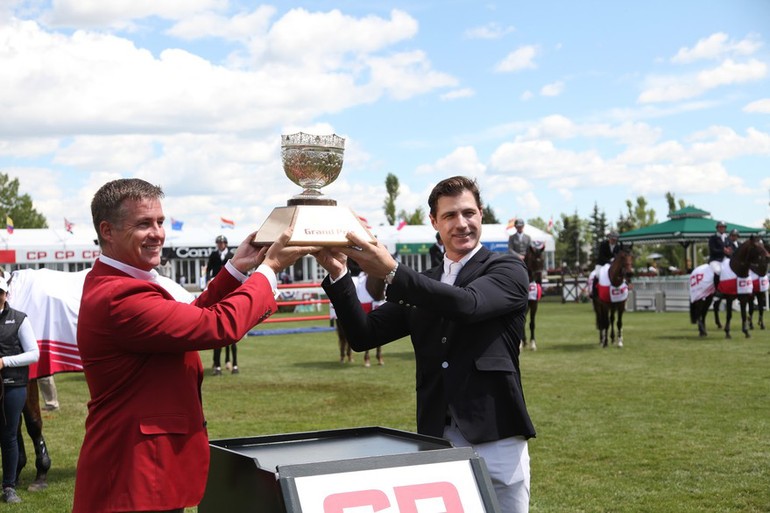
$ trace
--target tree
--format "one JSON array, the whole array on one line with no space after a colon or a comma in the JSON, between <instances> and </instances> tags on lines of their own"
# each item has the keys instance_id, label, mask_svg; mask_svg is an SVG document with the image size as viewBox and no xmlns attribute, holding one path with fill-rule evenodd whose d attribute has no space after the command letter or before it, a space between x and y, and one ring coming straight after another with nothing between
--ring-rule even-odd
<instances>
[{"instance_id":1,"label":"tree","mask_svg":"<svg viewBox=\"0 0 770 513\"><path fill-rule=\"evenodd\" d=\"M484 206L483 210L482 223L485 224L500 224L500 222L496 216L491 206L488 204Z\"/></svg>"},{"instance_id":2,"label":"tree","mask_svg":"<svg viewBox=\"0 0 770 513\"><path fill-rule=\"evenodd\" d=\"M557 235L556 246L556 256L557 262L564 262L569 266L574 267L579 269L587 263L587 255L585 251L584 246L588 239L586 232L587 222L580 220L577 211L571 216L567 216L561 213L561 225Z\"/></svg>"},{"instance_id":3,"label":"tree","mask_svg":"<svg viewBox=\"0 0 770 513\"><path fill-rule=\"evenodd\" d=\"M648 204L646 200L643 196L636 197L636 205L630 200L626 200L627 212L625 215L621 213L618 219L617 226L620 233L633 230L657 223L656 216L654 209L648 209Z\"/></svg>"},{"instance_id":4,"label":"tree","mask_svg":"<svg viewBox=\"0 0 770 513\"><path fill-rule=\"evenodd\" d=\"M399 219L403 219L409 225L420 225L425 224L425 220L424 213L421 207L417 207L414 212L410 214L404 210L399 211Z\"/></svg>"},{"instance_id":5,"label":"tree","mask_svg":"<svg viewBox=\"0 0 770 513\"><path fill-rule=\"evenodd\" d=\"M668 244L666 245L656 245L652 247L652 250L661 253L666 263L670 266L681 268L683 263L682 256L682 248L678 245L674 245ZM682 199L676 200L675 195L668 191L665 195L667 202L669 214L686 206L686 202Z\"/></svg>"},{"instance_id":6,"label":"tree","mask_svg":"<svg viewBox=\"0 0 770 513\"><path fill-rule=\"evenodd\" d=\"M386 184L387 197L384 203L384 210L386 219L391 226L395 225L396 219L396 206L395 201L399 194L399 182L398 177L390 173L386 176L385 186Z\"/></svg>"},{"instance_id":7,"label":"tree","mask_svg":"<svg viewBox=\"0 0 770 513\"><path fill-rule=\"evenodd\" d=\"M386 219L391 226L395 225L397 220L403 220L410 225L420 225L425 224L425 214L421 206L416 208L414 212L410 213L403 209L396 214L396 200L399 194L399 190L400 184L397 176L389 172L386 178L386 186L387 196L384 202L384 210Z\"/></svg>"},{"instance_id":8,"label":"tree","mask_svg":"<svg viewBox=\"0 0 770 513\"><path fill-rule=\"evenodd\" d=\"M534 217L536 218L531 218L528 220L528 224L542 231L547 232L548 232L548 224L546 221L539 217Z\"/></svg>"},{"instance_id":9,"label":"tree","mask_svg":"<svg viewBox=\"0 0 770 513\"><path fill-rule=\"evenodd\" d=\"M683 199L678 199L678 205L674 194L670 192L666 192L665 197L667 201L669 212L669 214L677 210L685 208L686 204Z\"/></svg>"},{"instance_id":10,"label":"tree","mask_svg":"<svg viewBox=\"0 0 770 513\"><path fill-rule=\"evenodd\" d=\"M604 238L608 230L607 220L604 211L599 211L597 203L595 203L593 211L588 223L591 240L591 252L590 257L592 262L596 262L598 258L598 251L599 245Z\"/></svg>"},{"instance_id":11,"label":"tree","mask_svg":"<svg viewBox=\"0 0 770 513\"><path fill-rule=\"evenodd\" d=\"M0 172L0 212L11 218L15 228L48 228L46 219L43 215L35 210L31 197L27 194L19 195L19 182L17 178L11 180L8 175Z\"/></svg>"}]
</instances>

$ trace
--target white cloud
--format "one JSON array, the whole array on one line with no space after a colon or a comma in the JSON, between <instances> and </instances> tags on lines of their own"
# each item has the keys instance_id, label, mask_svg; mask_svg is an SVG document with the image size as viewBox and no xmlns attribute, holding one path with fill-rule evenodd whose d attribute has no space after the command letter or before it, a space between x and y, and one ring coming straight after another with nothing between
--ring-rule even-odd
<instances>
[{"instance_id":1,"label":"white cloud","mask_svg":"<svg viewBox=\"0 0 770 513\"><path fill-rule=\"evenodd\" d=\"M724 85L741 83L759 80L768 75L768 65L756 59L752 59L746 62L736 62L731 59L727 59L718 66L714 68L703 70L694 75L672 76L650 76L645 81L645 87L638 97L638 103L672 102L689 99L700 95L711 89Z\"/></svg>"},{"instance_id":2,"label":"white cloud","mask_svg":"<svg viewBox=\"0 0 770 513\"><path fill-rule=\"evenodd\" d=\"M499 39L506 35L515 31L514 26L506 26L504 27L497 23L491 22L484 26L474 27L467 30L464 35L467 39Z\"/></svg>"},{"instance_id":3,"label":"white cloud","mask_svg":"<svg viewBox=\"0 0 770 513\"><path fill-rule=\"evenodd\" d=\"M711 60L721 59L727 55L736 55L741 56L750 55L756 52L762 46L762 42L757 36L751 35L744 39L739 41L730 41L728 35L720 32L703 39L699 40L693 48L682 47L670 61L677 63L690 63L695 61L704 59Z\"/></svg>"},{"instance_id":4,"label":"white cloud","mask_svg":"<svg viewBox=\"0 0 770 513\"><path fill-rule=\"evenodd\" d=\"M533 98L535 96L534 95L531 91L527 90L528 91L524 91L520 96L520 99L523 101L527 101Z\"/></svg>"},{"instance_id":5,"label":"white cloud","mask_svg":"<svg viewBox=\"0 0 770 513\"><path fill-rule=\"evenodd\" d=\"M535 46L529 45L531 46L524 46L510 53L501 61L495 66L495 71L504 73L536 68L536 65L534 59L539 52L538 48Z\"/></svg>"},{"instance_id":6,"label":"white cloud","mask_svg":"<svg viewBox=\"0 0 770 513\"><path fill-rule=\"evenodd\" d=\"M475 95L475 91L471 88L464 88L460 89L456 89L443 94L439 97L443 100L452 100L471 97Z\"/></svg>"},{"instance_id":7,"label":"white cloud","mask_svg":"<svg viewBox=\"0 0 770 513\"><path fill-rule=\"evenodd\" d=\"M418 173L429 173L440 172L445 175L465 175L474 177L483 174L485 171L486 167L479 159L474 147L470 146L463 146L457 148L446 156L439 159L434 164L419 166Z\"/></svg>"},{"instance_id":8,"label":"white cloud","mask_svg":"<svg viewBox=\"0 0 770 513\"><path fill-rule=\"evenodd\" d=\"M743 109L744 112L755 112L759 113L770 114L770 98L764 98L766 99L757 100L746 105Z\"/></svg>"},{"instance_id":9,"label":"white cloud","mask_svg":"<svg viewBox=\"0 0 770 513\"><path fill-rule=\"evenodd\" d=\"M767 74L768 64L756 59L752 59L744 63L740 63L736 62L731 59L726 59L719 67L712 69L701 71L697 76L698 83L705 89L709 89L723 85L740 83L757 80L764 78Z\"/></svg>"},{"instance_id":10,"label":"white cloud","mask_svg":"<svg viewBox=\"0 0 770 513\"><path fill-rule=\"evenodd\" d=\"M549 96L549 97L561 95L565 88L565 84L561 80L553 83L544 85L539 92L543 96Z\"/></svg>"},{"instance_id":11,"label":"white cloud","mask_svg":"<svg viewBox=\"0 0 770 513\"><path fill-rule=\"evenodd\" d=\"M191 40L201 38L220 38L226 40L248 43L258 39L264 42L267 38L267 33L270 27L270 22L276 11L275 7L267 5L260 5L254 11L239 13L229 17L215 12L208 11L198 13L182 18L169 29L167 33L178 38Z\"/></svg>"},{"instance_id":12,"label":"white cloud","mask_svg":"<svg viewBox=\"0 0 770 513\"><path fill-rule=\"evenodd\" d=\"M112 0L108 1L92 0L53 0L51 11L46 15L47 22L54 26L63 26L83 28L92 27L127 27L133 20L155 16L167 19L178 19L201 11L220 10L227 6L227 0L165 0L161 1L149 0Z\"/></svg>"},{"instance_id":13,"label":"white cloud","mask_svg":"<svg viewBox=\"0 0 770 513\"><path fill-rule=\"evenodd\" d=\"M0 121L0 133L40 135L108 131L112 133L164 133L195 130L217 132L239 130L270 131L277 125L304 123L323 113L339 111L358 104L372 102L385 95L402 100L437 89L456 86L457 79L433 69L424 52L418 50L364 55L363 52L385 49L388 45L414 34L417 22L396 10L389 21L369 16L360 20L340 19L339 12L314 17L308 13L292 11L272 26L268 48L260 57L273 59L296 52L289 62L263 61L262 66L251 70L228 69L181 49L168 49L155 56L126 39L103 33L79 31L69 35L48 32L36 23L16 20L0 26L0 39L9 42L0 48L0 62L5 70L0 92L6 106ZM291 35L303 34L309 22L319 23L313 35L324 38L327 44L307 44L312 51L295 46L287 48Z\"/></svg>"}]
</instances>

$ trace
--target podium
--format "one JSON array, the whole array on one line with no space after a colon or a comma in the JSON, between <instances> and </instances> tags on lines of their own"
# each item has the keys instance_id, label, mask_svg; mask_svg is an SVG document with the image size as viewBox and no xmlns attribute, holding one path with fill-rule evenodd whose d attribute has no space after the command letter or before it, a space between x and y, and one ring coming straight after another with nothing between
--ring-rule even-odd
<instances>
[{"instance_id":1,"label":"podium","mask_svg":"<svg viewBox=\"0 0 770 513\"><path fill-rule=\"evenodd\" d=\"M364 427L335 430L298 433L210 441L211 461L206 489L198 513L344 513L346 509L353 511L386 511L390 513L430 511L498 513L499 507L484 461L470 447L454 448L447 440L381 427Z\"/></svg>"}]
</instances>

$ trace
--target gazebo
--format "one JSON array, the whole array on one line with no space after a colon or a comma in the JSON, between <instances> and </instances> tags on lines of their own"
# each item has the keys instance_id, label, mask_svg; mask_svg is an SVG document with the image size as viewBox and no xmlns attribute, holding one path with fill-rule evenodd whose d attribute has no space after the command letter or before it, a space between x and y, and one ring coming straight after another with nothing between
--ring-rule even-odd
<instances>
[{"instance_id":1,"label":"gazebo","mask_svg":"<svg viewBox=\"0 0 770 513\"><path fill-rule=\"evenodd\" d=\"M701 243L706 242L709 236L715 232L716 220L710 218L711 213L692 206L687 206L681 209L671 212L667 221L619 234L619 240L624 243L637 242L645 244L680 244L685 250L685 261L688 261L688 248L690 251L690 261L693 267L697 267L694 243ZM753 228L726 221L728 232L733 229L737 229L743 238L751 235L766 236L766 230L762 228Z\"/></svg>"}]
</instances>

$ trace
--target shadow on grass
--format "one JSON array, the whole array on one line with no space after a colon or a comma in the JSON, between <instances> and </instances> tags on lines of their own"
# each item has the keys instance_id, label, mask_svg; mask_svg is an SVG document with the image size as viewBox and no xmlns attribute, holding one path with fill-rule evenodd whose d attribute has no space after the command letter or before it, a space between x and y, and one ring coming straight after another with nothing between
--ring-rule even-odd
<instances>
[{"instance_id":1,"label":"shadow on grass","mask_svg":"<svg viewBox=\"0 0 770 513\"><path fill-rule=\"evenodd\" d=\"M354 353L354 361L342 363L338 360L336 356L327 361L310 361L298 362L294 364L295 367L321 369L326 369L363 366L364 360L364 352L359 353ZM397 352L389 353L383 348L383 357L386 367L389 361L414 361L414 354L408 351L404 352ZM371 349L370 353L371 367L378 367L375 351Z\"/></svg>"},{"instance_id":2,"label":"shadow on grass","mask_svg":"<svg viewBox=\"0 0 770 513\"><path fill-rule=\"evenodd\" d=\"M598 343L582 344L550 344L546 345L540 344L541 349L555 350L557 351L570 353L591 350L595 350L599 348L599 344Z\"/></svg>"}]
</instances>

